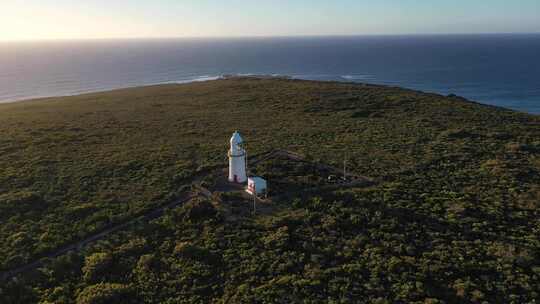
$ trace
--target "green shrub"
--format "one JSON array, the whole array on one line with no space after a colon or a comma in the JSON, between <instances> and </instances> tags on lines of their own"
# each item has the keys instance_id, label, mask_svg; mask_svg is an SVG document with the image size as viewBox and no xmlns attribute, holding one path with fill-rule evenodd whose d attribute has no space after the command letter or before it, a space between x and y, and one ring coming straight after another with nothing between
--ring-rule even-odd
<instances>
[{"instance_id":1,"label":"green shrub","mask_svg":"<svg viewBox=\"0 0 540 304\"><path fill-rule=\"evenodd\" d=\"M77 304L112 304L110 303L120 304L137 303L136 295L135 294L130 286L122 284L106 283L100 283L95 285L91 285L87 287L78 294L76 301Z\"/></svg>"},{"instance_id":2,"label":"green shrub","mask_svg":"<svg viewBox=\"0 0 540 304\"><path fill-rule=\"evenodd\" d=\"M85 281L90 283L95 282L103 281L105 276L110 269L112 265L113 261L113 256L109 253L95 253L87 257L86 257L83 269L82 270L83 274L83 278Z\"/></svg>"}]
</instances>

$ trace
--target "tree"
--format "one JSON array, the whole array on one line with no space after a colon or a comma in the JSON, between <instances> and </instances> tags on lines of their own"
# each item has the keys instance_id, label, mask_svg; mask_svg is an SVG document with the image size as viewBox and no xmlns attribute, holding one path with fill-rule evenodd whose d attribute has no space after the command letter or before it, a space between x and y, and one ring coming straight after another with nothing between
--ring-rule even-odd
<instances>
[{"instance_id":1,"label":"tree","mask_svg":"<svg viewBox=\"0 0 540 304\"><path fill-rule=\"evenodd\" d=\"M82 270L83 272L83 277L86 282L94 283L100 281L100 277L103 277L109 267L112 265L113 259L112 255L109 253L95 253L85 258L85 264Z\"/></svg>"},{"instance_id":2,"label":"tree","mask_svg":"<svg viewBox=\"0 0 540 304\"><path fill-rule=\"evenodd\" d=\"M136 296L130 286L122 284L108 283L101 283L89 286L84 289L77 297L77 304L104 304L113 303L117 304L130 303L136 303Z\"/></svg>"}]
</instances>

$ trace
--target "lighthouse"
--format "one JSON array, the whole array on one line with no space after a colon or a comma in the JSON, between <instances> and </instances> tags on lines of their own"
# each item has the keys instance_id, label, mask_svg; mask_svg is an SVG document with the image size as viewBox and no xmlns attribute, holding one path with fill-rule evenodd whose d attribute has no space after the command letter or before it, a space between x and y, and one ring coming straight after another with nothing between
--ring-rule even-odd
<instances>
[{"instance_id":1,"label":"lighthouse","mask_svg":"<svg viewBox=\"0 0 540 304\"><path fill-rule=\"evenodd\" d=\"M244 183L247 181L246 168L246 152L242 146L243 140L237 130L232 136L230 140L230 150L228 151L229 165L229 176L228 178L229 182L240 183Z\"/></svg>"}]
</instances>

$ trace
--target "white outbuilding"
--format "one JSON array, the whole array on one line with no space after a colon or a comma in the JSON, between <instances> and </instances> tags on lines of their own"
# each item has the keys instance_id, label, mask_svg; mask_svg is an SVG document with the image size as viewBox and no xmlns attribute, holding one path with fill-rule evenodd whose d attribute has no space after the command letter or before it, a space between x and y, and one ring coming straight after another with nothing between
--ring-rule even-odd
<instances>
[{"instance_id":1,"label":"white outbuilding","mask_svg":"<svg viewBox=\"0 0 540 304\"><path fill-rule=\"evenodd\" d=\"M229 182L240 183L244 183L247 181L246 166L246 151L242 146L243 140L237 130L232 136L230 140L230 148L228 152L229 164L229 174L228 178Z\"/></svg>"},{"instance_id":2,"label":"white outbuilding","mask_svg":"<svg viewBox=\"0 0 540 304\"><path fill-rule=\"evenodd\" d=\"M248 180L248 185L246 191L247 192L252 195L256 192L257 195L265 193L267 190L267 181L264 179L260 177L249 177Z\"/></svg>"}]
</instances>

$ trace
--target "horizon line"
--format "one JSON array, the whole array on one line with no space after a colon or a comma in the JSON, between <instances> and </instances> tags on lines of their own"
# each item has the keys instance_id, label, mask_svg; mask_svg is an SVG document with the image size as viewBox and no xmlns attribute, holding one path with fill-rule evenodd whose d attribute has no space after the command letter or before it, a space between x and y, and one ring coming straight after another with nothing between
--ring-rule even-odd
<instances>
[{"instance_id":1,"label":"horizon line","mask_svg":"<svg viewBox=\"0 0 540 304\"><path fill-rule=\"evenodd\" d=\"M248 35L214 36L210 35L206 36L163 36L159 37L149 36L135 36L131 37L127 36L119 37L101 37L79 38L45 38L33 39L29 38L0 40L0 43L19 42L53 42L76 41L95 41L118 40L162 40L185 39L258 39L281 38L320 38L343 37L373 37L380 36L395 37L418 36L464 36L487 35L536 35L540 34L540 30L536 32L479 32L467 33L459 32L437 33L376 33L354 34L314 34L273 35Z\"/></svg>"}]
</instances>

